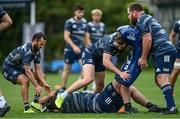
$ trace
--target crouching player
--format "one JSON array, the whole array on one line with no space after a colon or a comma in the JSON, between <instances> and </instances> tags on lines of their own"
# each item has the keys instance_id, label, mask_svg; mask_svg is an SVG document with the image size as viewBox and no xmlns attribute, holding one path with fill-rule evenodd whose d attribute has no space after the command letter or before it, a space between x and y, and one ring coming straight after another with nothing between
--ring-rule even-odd
<instances>
[{"instance_id":1,"label":"crouching player","mask_svg":"<svg viewBox=\"0 0 180 119\"><path fill-rule=\"evenodd\" d=\"M57 91L51 92L51 94L40 101L42 105L45 105L42 107L48 107L46 108L50 111L57 110L64 113L111 113L118 112L120 108L124 105L123 100L121 96L122 92L121 88L122 84L120 84L115 80L114 80L110 83L109 83L101 93L79 92L76 92L78 91L72 93L67 96L62 104L61 108L57 108L55 104L56 95L59 93L63 93L61 89ZM150 111L148 112L158 112L162 110L160 107L152 103L145 98L135 87L131 86L130 87L130 93L133 100L137 103L145 107Z\"/></svg>"},{"instance_id":2,"label":"crouching player","mask_svg":"<svg viewBox=\"0 0 180 119\"><path fill-rule=\"evenodd\" d=\"M38 32L40 33L35 33L32 38L32 42L31 43L27 43L23 45L18 47L11 52L6 58L3 64L2 71L2 73L6 80L7 80L14 84L18 84L21 85L21 95L23 100L24 106L24 113L33 113L34 111L30 107L28 98L29 90L29 84L30 80L31 82L34 86L35 90L35 95L34 102L32 102L32 106L35 107L39 106L39 103L37 103L39 99L39 97L43 90L42 89L43 86L47 92L50 92L50 88L48 84L47 84L45 80L45 76L43 72L42 71L40 63L41 54L40 53L40 49L44 47L46 43L46 35L45 37L44 33ZM34 70L33 72L33 67L31 67L31 62L34 61Z\"/></svg>"}]
</instances>

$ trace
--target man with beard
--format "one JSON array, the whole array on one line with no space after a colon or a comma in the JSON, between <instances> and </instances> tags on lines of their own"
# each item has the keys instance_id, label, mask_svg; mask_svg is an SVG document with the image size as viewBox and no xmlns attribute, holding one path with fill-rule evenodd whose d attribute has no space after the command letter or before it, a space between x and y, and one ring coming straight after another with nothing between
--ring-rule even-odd
<instances>
[{"instance_id":1,"label":"man with beard","mask_svg":"<svg viewBox=\"0 0 180 119\"><path fill-rule=\"evenodd\" d=\"M6 80L7 80L14 84L17 84L21 85L21 93L24 105L24 113L32 113L34 112L30 106L28 100L29 80L34 85L35 91L35 95L34 102L38 102L38 99L40 95L42 92L42 86L44 87L46 91L50 91L50 89L48 85L45 80L45 76L43 72L42 71L40 63L41 54L40 53L40 49L44 47L46 43L46 37L43 33L39 32L40 33L35 33L32 38L32 43L27 43L14 49L6 58L3 64L2 69L2 73ZM32 60L34 63L34 69L32 69L31 64Z\"/></svg>"},{"instance_id":2,"label":"man with beard","mask_svg":"<svg viewBox=\"0 0 180 119\"><path fill-rule=\"evenodd\" d=\"M150 15L144 13L144 11L142 5L137 3L133 3L128 6L128 17L130 20L137 28L140 32L142 39L142 54L140 58L139 59L139 64L142 70L146 68L147 66L147 61L148 57L151 53L153 59L155 70L155 79L157 84L162 91L163 94L167 104L167 110L163 112L166 114L174 114L178 112L176 107L172 93L172 89L170 84L169 82L169 78L172 71L174 62L176 57L176 51L175 47L171 42L168 37L168 35L157 20Z\"/></svg>"}]
</instances>

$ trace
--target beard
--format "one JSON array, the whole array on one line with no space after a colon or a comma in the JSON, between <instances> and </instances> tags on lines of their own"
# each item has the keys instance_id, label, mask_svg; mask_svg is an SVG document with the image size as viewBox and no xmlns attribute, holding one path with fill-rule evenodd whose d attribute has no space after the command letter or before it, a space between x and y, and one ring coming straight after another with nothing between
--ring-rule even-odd
<instances>
[{"instance_id":1,"label":"beard","mask_svg":"<svg viewBox=\"0 0 180 119\"><path fill-rule=\"evenodd\" d=\"M130 23L131 25L136 26L137 20L133 19L135 20L131 20Z\"/></svg>"},{"instance_id":2,"label":"beard","mask_svg":"<svg viewBox=\"0 0 180 119\"><path fill-rule=\"evenodd\" d=\"M34 46L34 52L38 52L40 49L36 46Z\"/></svg>"}]
</instances>

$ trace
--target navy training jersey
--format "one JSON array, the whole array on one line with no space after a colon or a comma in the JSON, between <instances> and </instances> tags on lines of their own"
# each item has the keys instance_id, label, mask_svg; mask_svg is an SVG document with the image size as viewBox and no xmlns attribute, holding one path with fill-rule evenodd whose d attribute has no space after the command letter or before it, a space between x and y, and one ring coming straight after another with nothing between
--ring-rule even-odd
<instances>
[{"instance_id":1,"label":"navy training jersey","mask_svg":"<svg viewBox=\"0 0 180 119\"><path fill-rule=\"evenodd\" d=\"M87 25L86 32L90 34L91 43L94 43L100 39L102 39L102 38L107 32L105 24L101 22L96 24L92 22L89 22Z\"/></svg>"},{"instance_id":2,"label":"navy training jersey","mask_svg":"<svg viewBox=\"0 0 180 119\"><path fill-rule=\"evenodd\" d=\"M165 54L165 53L176 49L175 48L174 46L170 41L168 37L168 34L166 32L158 22L156 19L151 16L146 14L142 14L142 15L138 20L136 25L139 30L141 34L141 36L142 36L147 33L151 33L152 37L152 45L151 52L152 50L152 55L160 55Z\"/></svg>"},{"instance_id":3,"label":"navy training jersey","mask_svg":"<svg viewBox=\"0 0 180 119\"><path fill-rule=\"evenodd\" d=\"M68 95L65 99L61 107L61 111L64 113L81 113L85 112L92 113L101 113L108 112L106 113L118 112L118 111L123 105L123 101L121 95L117 92L116 91L113 86L111 82L110 84L106 86L104 90L100 93L96 93L96 94L88 92L74 92Z\"/></svg>"},{"instance_id":4,"label":"navy training jersey","mask_svg":"<svg viewBox=\"0 0 180 119\"><path fill-rule=\"evenodd\" d=\"M8 65L18 67L23 67L24 64L28 64L31 65L31 63L34 59L34 63L39 64L40 64L40 60L41 56L40 51L39 51L35 53L32 51L32 47L31 43L27 43L23 45L18 47L11 52L10 53L6 58L4 62L4 65Z\"/></svg>"},{"instance_id":5,"label":"navy training jersey","mask_svg":"<svg viewBox=\"0 0 180 119\"><path fill-rule=\"evenodd\" d=\"M173 27L173 31L178 35L178 39L176 41L176 47L178 50L179 52L180 50L180 20L179 20L175 22Z\"/></svg>"},{"instance_id":6,"label":"navy training jersey","mask_svg":"<svg viewBox=\"0 0 180 119\"><path fill-rule=\"evenodd\" d=\"M0 19L5 15L7 14L1 6L0 9Z\"/></svg>"},{"instance_id":7,"label":"navy training jersey","mask_svg":"<svg viewBox=\"0 0 180 119\"><path fill-rule=\"evenodd\" d=\"M121 51L117 48L116 48L114 44L115 40L115 35L116 37L117 32L121 32L120 33L124 39L127 45L131 45L134 49L135 46L138 50L141 50L141 45L140 34L138 30L134 27L127 25L128 26L123 26L118 28L117 30L118 31L114 33L109 35L105 35L102 39L91 45L88 49L97 55L102 56L104 52L112 55L116 55L120 53Z\"/></svg>"},{"instance_id":8,"label":"navy training jersey","mask_svg":"<svg viewBox=\"0 0 180 119\"><path fill-rule=\"evenodd\" d=\"M79 48L83 48L83 41L84 37L87 24L87 23L86 19L83 18L79 21L78 21L73 18L68 19L65 23L64 27L64 31L68 31L70 32L70 36L74 44L76 44ZM66 50L71 51L72 51L72 49L70 45L66 43Z\"/></svg>"}]
</instances>

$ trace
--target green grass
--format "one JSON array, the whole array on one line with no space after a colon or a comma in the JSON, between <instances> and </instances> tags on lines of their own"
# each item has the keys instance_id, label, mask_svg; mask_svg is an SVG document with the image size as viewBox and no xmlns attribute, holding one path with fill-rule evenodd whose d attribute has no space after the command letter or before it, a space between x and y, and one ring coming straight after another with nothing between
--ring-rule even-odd
<instances>
[{"instance_id":1,"label":"green grass","mask_svg":"<svg viewBox=\"0 0 180 119\"><path fill-rule=\"evenodd\" d=\"M175 115L164 115L157 113L148 113L146 108L136 104L133 101L133 106L137 107L138 108L140 112L137 114L121 114L117 113L103 114L96 114L90 113L92 114L86 113L71 114L53 113L45 113L25 114L23 112L23 105L20 93L20 89L21 87L17 85L14 85L7 81L0 74L0 85L6 99L11 106L11 111L7 113L6 118L180 118L180 113L179 113ZM150 101L164 107L166 106L165 102L160 90L156 85L154 81L154 72L151 70L146 70L148 71L143 71L139 77L134 84ZM47 80L50 86L54 87L54 85L60 82L60 75L58 74L47 74ZM176 92L175 99L177 107L180 108L180 80L177 80L175 91ZM78 78L78 74L71 74L69 78L68 85L69 85L73 82ZM111 81L113 80L114 74L110 72L107 72L106 79L106 84ZM30 91L30 101L32 101L34 92L33 86L31 84Z\"/></svg>"}]
</instances>

